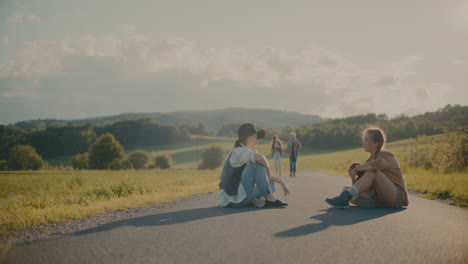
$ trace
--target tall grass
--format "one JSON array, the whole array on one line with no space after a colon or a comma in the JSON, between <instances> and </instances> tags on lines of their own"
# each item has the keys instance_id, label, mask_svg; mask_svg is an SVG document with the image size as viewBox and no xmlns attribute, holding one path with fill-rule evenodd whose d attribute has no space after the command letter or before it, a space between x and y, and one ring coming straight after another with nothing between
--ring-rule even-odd
<instances>
[{"instance_id":1,"label":"tall grass","mask_svg":"<svg viewBox=\"0 0 468 264\"><path fill-rule=\"evenodd\" d=\"M117 210L148 205L154 203L161 203L181 198L186 198L194 195L216 191L219 174L217 170L173 170L167 171L157 170L149 171L47 171L31 172L0 172L0 234L4 235L16 231L30 228L35 225L66 221L71 219L91 216L111 210Z\"/></svg>"}]
</instances>

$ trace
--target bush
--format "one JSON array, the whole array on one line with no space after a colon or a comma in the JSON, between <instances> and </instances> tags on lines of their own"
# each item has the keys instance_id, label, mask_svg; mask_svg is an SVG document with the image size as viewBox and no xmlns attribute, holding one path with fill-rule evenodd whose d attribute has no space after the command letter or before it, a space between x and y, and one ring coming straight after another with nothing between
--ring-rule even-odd
<instances>
[{"instance_id":1,"label":"bush","mask_svg":"<svg viewBox=\"0 0 468 264\"><path fill-rule=\"evenodd\" d=\"M6 171L8 168L8 162L5 160L0 160L0 171Z\"/></svg>"},{"instance_id":2,"label":"bush","mask_svg":"<svg viewBox=\"0 0 468 264\"><path fill-rule=\"evenodd\" d=\"M126 180L124 181L123 181L118 184L111 186L110 188L113 194L118 197L127 197L134 193L137 188L133 182Z\"/></svg>"},{"instance_id":3,"label":"bush","mask_svg":"<svg viewBox=\"0 0 468 264\"><path fill-rule=\"evenodd\" d=\"M222 165L224 158L224 152L222 148L218 146L212 146L205 150L202 154L202 162L199 164L198 169L214 169L219 167Z\"/></svg>"},{"instance_id":4,"label":"bush","mask_svg":"<svg viewBox=\"0 0 468 264\"><path fill-rule=\"evenodd\" d=\"M468 164L468 135L467 131L463 131L455 133L451 133L449 137L449 147L447 151L447 155L445 155L444 164L444 168L447 170L453 170L461 172L466 171Z\"/></svg>"},{"instance_id":5,"label":"bush","mask_svg":"<svg viewBox=\"0 0 468 264\"><path fill-rule=\"evenodd\" d=\"M81 175L77 174L75 174L68 180L68 184L67 184L69 188L73 190L73 189L81 187L83 187L84 183L84 179Z\"/></svg>"},{"instance_id":6,"label":"bush","mask_svg":"<svg viewBox=\"0 0 468 264\"><path fill-rule=\"evenodd\" d=\"M468 163L468 134L464 133L449 133L449 144L435 141L429 145L417 146L411 146L407 151L407 156L404 160L406 164L412 167L422 167L428 169L433 168L445 172L457 171L461 172L466 171Z\"/></svg>"},{"instance_id":7,"label":"bush","mask_svg":"<svg viewBox=\"0 0 468 264\"><path fill-rule=\"evenodd\" d=\"M119 159L115 159L110 163L109 168L109 169L114 170L123 170L132 168L132 166L131 162L127 159L121 158L117 158Z\"/></svg>"},{"instance_id":8,"label":"bush","mask_svg":"<svg viewBox=\"0 0 468 264\"><path fill-rule=\"evenodd\" d=\"M111 165L113 165L114 160L119 159L124 160L124 150L121 144L116 140L112 134L107 133L99 137L93 145L91 145L89 153L89 167L92 169L111 169Z\"/></svg>"},{"instance_id":9,"label":"bush","mask_svg":"<svg viewBox=\"0 0 468 264\"><path fill-rule=\"evenodd\" d=\"M88 169L89 167L89 154L88 152L84 152L86 153L77 154L73 156L72 161L72 167L75 169Z\"/></svg>"},{"instance_id":10,"label":"bush","mask_svg":"<svg viewBox=\"0 0 468 264\"><path fill-rule=\"evenodd\" d=\"M160 156L156 156L155 161L155 167L161 168L162 169L166 169L172 167L171 160L167 155L158 155Z\"/></svg>"},{"instance_id":11,"label":"bush","mask_svg":"<svg viewBox=\"0 0 468 264\"><path fill-rule=\"evenodd\" d=\"M42 158L36 151L34 148L28 145L15 145L10 152L8 162L8 170L37 170L42 168L46 166L46 162Z\"/></svg>"},{"instance_id":12,"label":"bush","mask_svg":"<svg viewBox=\"0 0 468 264\"><path fill-rule=\"evenodd\" d=\"M413 146L409 147L406 151L408 155L403 159L406 164L411 167L422 167L426 169L439 167L440 159L443 154L439 151L440 147L433 144L428 146Z\"/></svg>"},{"instance_id":13,"label":"bush","mask_svg":"<svg viewBox=\"0 0 468 264\"><path fill-rule=\"evenodd\" d=\"M141 169L145 168L146 165L150 159L150 155L146 152L141 150L136 150L129 155L129 158L128 158L134 169Z\"/></svg>"}]
</instances>

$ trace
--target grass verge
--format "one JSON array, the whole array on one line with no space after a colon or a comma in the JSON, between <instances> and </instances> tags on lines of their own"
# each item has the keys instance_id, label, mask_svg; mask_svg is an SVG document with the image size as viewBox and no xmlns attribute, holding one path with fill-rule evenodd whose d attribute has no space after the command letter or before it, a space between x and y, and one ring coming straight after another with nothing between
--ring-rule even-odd
<instances>
[{"instance_id":1,"label":"grass verge","mask_svg":"<svg viewBox=\"0 0 468 264\"><path fill-rule=\"evenodd\" d=\"M121 210L134 207L140 207L155 203L162 203L199 194L216 191L219 174L217 170L148 170L144 171L50 171L28 172L0 172L0 235L5 235L20 230L24 230L36 225L67 221L72 219L86 217L114 210Z\"/></svg>"}]
</instances>

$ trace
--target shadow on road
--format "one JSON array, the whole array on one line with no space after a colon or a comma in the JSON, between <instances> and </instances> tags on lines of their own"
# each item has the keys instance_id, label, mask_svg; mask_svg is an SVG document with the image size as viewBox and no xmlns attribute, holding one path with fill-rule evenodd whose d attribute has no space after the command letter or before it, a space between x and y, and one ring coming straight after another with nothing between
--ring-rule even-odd
<instances>
[{"instance_id":1,"label":"shadow on road","mask_svg":"<svg viewBox=\"0 0 468 264\"><path fill-rule=\"evenodd\" d=\"M338 209L318 210L324 213L313 216L310 218L320 221L319 223L314 223L301 226L279 232L273 235L276 237L291 237L302 236L322 231L331 226L341 226L352 225L357 223L371 220L395 213L403 211L407 209L398 209L376 208L369 209L363 208L355 207L351 209Z\"/></svg>"},{"instance_id":2,"label":"shadow on road","mask_svg":"<svg viewBox=\"0 0 468 264\"><path fill-rule=\"evenodd\" d=\"M148 226L155 226L168 225L193 221L207 218L216 217L233 214L247 212L259 209L251 208L222 208L214 205L213 207L192 209L166 213L133 218L106 224L93 228L73 233L73 235L83 235L93 233L101 232L124 226L133 226L137 227Z\"/></svg>"}]
</instances>

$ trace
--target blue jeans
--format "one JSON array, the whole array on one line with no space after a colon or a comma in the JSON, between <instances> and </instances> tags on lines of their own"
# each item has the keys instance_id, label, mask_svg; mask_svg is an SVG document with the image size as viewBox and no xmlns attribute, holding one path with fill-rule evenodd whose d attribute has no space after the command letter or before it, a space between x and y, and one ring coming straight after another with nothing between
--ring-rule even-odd
<instances>
[{"instance_id":1,"label":"blue jeans","mask_svg":"<svg viewBox=\"0 0 468 264\"><path fill-rule=\"evenodd\" d=\"M267 179L265 168L261 165L257 163L249 163L246 167L242 173L240 183L243 187L247 195L245 199L239 203L230 203L230 206L235 207L246 207L252 205L252 200L271 194L276 190L275 183Z\"/></svg>"},{"instance_id":2,"label":"blue jeans","mask_svg":"<svg viewBox=\"0 0 468 264\"><path fill-rule=\"evenodd\" d=\"M291 154L289 158L290 164L290 172L294 172L294 173L296 172L296 168L297 156L292 155Z\"/></svg>"},{"instance_id":3,"label":"blue jeans","mask_svg":"<svg viewBox=\"0 0 468 264\"><path fill-rule=\"evenodd\" d=\"M278 175L280 175L281 169L281 157L280 152L274 152L273 157L274 158L275 170Z\"/></svg>"}]
</instances>

